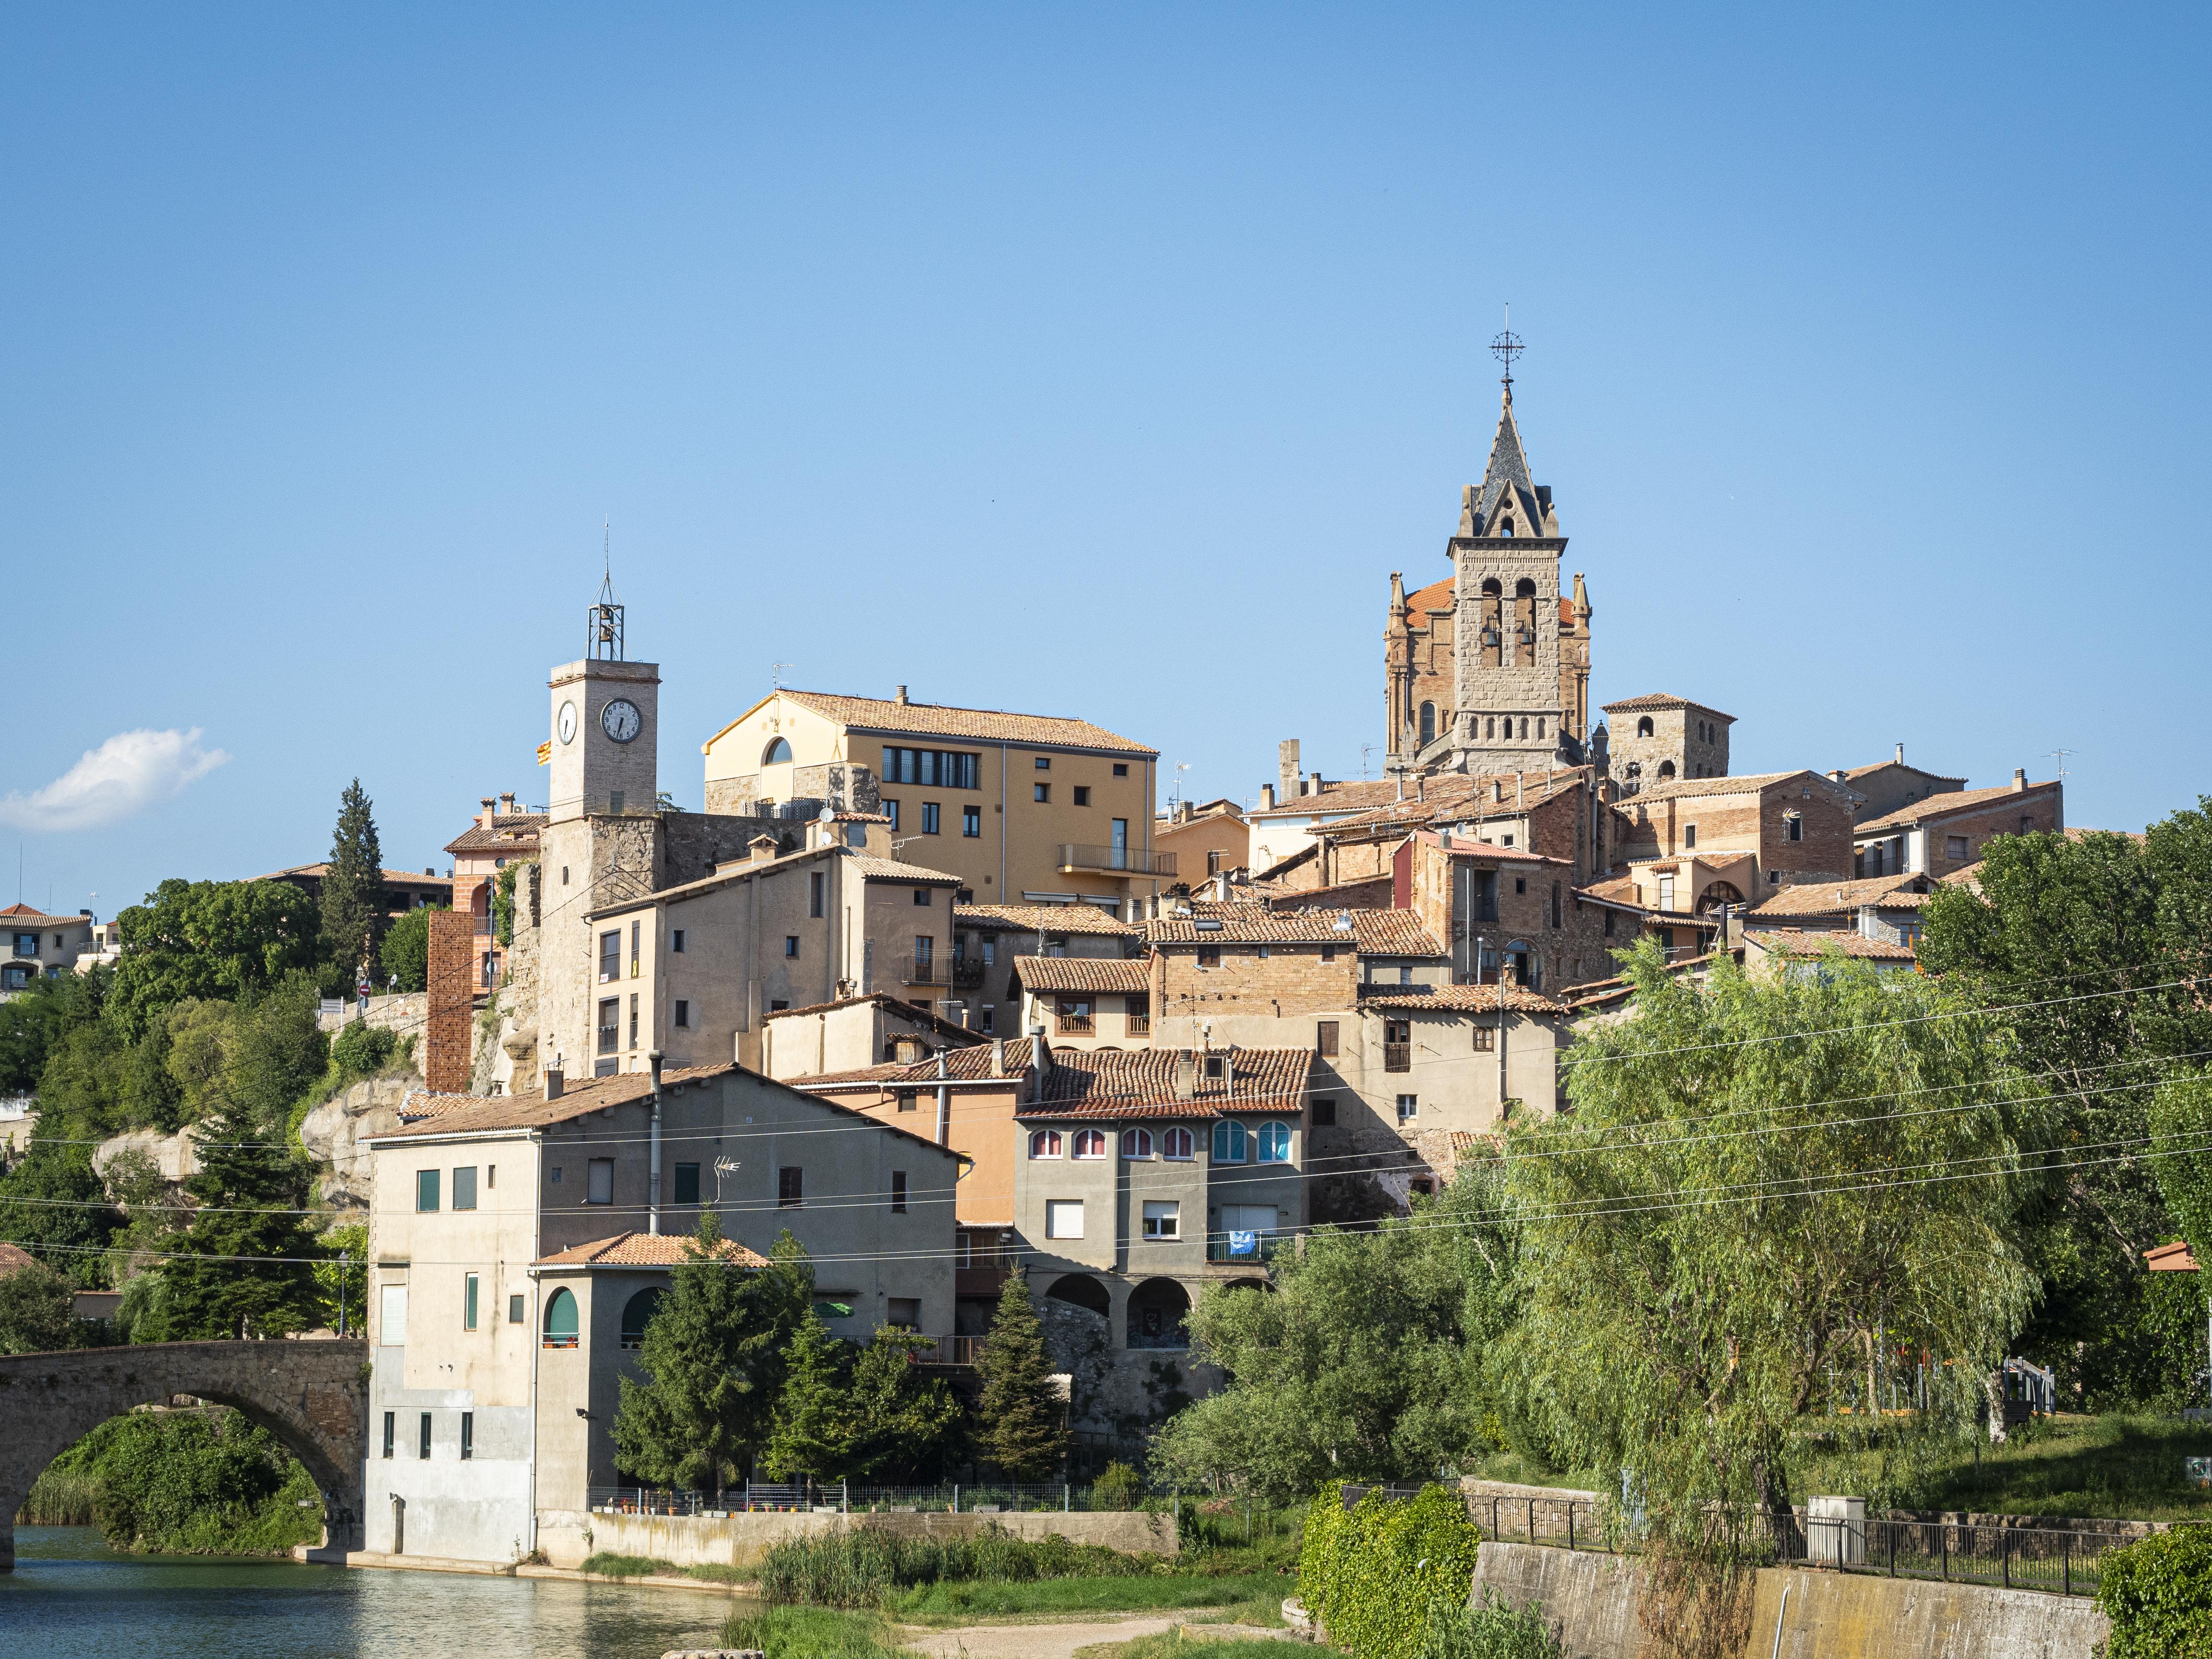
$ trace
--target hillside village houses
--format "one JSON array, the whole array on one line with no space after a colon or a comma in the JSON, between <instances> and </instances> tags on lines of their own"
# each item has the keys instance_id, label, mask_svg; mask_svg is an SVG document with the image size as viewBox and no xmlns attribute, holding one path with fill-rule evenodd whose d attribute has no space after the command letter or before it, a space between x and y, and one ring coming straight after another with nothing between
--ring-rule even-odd
<instances>
[{"instance_id":1,"label":"hillside village houses","mask_svg":"<svg viewBox=\"0 0 2212 1659\"><path fill-rule=\"evenodd\" d=\"M611 585L589 611L586 653L549 676L546 809L495 796L453 846L456 915L432 931L431 1080L374 1145L375 1547L507 1559L520 1549L575 1553L593 1490L617 1478L606 1425L639 1328L702 1205L716 1207L742 1269L787 1225L814 1252L825 1319L856 1340L888 1322L935 1340L933 1361L963 1380L1006 1272L1026 1265L1086 1443L1130 1455L1170 1400L1210 1384L1188 1352L1187 1312L1210 1285L1261 1281L1304 1229L1403 1212L1517 1115L1559 1109L1563 1055L1580 1020L1622 1017L1615 952L1649 935L1685 964L1734 953L1762 972L1814 971L1826 948L1908 972L1924 900L1999 835L2064 825L2058 783L1982 790L1905 764L1731 774L1735 717L1668 692L1591 705L1595 605L1582 575L1563 583L1560 507L1530 475L1508 385L1483 482L1463 491L1442 579L1407 590L1394 574L1383 641L1385 776L1349 782L1302 771L1292 739L1255 805L1219 800L1159 816L1157 750L1086 720L777 688L704 742L705 811L667 806L657 770L659 665L630 659ZM512 941L490 958L490 890L514 867Z\"/></svg>"}]
</instances>

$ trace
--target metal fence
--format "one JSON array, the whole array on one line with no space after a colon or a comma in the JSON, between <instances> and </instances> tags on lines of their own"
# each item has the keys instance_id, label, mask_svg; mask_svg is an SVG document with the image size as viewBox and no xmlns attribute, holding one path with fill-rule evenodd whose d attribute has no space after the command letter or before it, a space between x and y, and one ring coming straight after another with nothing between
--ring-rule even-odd
<instances>
[{"instance_id":1,"label":"metal fence","mask_svg":"<svg viewBox=\"0 0 2212 1659\"><path fill-rule=\"evenodd\" d=\"M782 1484L749 1482L715 1493L629 1486L590 1487L587 1506L597 1513L720 1517L733 1514L769 1512L938 1513L1091 1512L1095 1510L1125 1510L1133 1506L1128 1488L1066 1483L951 1483L926 1486L885 1486L803 1481Z\"/></svg>"},{"instance_id":2,"label":"metal fence","mask_svg":"<svg viewBox=\"0 0 2212 1659\"><path fill-rule=\"evenodd\" d=\"M2075 1530L1937 1522L1811 1518L1799 1511L1786 1527L1764 1514L1754 1520L1755 1552L1765 1565L1817 1566L1883 1576L1992 1585L2069 1595L2095 1593L2104 1556L2132 1540L2127 1536ZM1618 1552L1625 1544L1617 1510L1608 1516L1589 1500L1502 1497L1470 1498L1474 1516L1490 1539L1578 1550Z\"/></svg>"}]
</instances>

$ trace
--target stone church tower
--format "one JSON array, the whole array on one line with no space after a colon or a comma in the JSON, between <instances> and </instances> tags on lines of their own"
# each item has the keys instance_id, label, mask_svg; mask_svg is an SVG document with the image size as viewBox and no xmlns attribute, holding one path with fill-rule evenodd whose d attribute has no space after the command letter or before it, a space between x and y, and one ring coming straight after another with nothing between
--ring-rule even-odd
<instances>
[{"instance_id":1,"label":"stone church tower","mask_svg":"<svg viewBox=\"0 0 2212 1659\"><path fill-rule=\"evenodd\" d=\"M1393 774L1453 771L1480 774L1582 764L1587 739L1591 607L1579 572L1569 594L1561 592L1560 564L1565 544L1548 486L1534 485L1514 415L1510 372L1505 379L1501 413L1481 484L1464 489L1458 528L1447 544L1452 574L1407 595L1401 574L1393 573L1386 639L1388 765Z\"/></svg>"}]
</instances>

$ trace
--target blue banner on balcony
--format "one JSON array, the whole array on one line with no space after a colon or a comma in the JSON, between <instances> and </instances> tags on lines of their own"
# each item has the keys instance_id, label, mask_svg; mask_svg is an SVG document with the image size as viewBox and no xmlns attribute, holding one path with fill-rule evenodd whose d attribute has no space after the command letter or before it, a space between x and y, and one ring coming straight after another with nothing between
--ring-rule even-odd
<instances>
[{"instance_id":1,"label":"blue banner on balcony","mask_svg":"<svg viewBox=\"0 0 2212 1659\"><path fill-rule=\"evenodd\" d=\"M1255 1231L1231 1231L1228 1236L1230 1255L1233 1256L1249 1256L1258 1254L1258 1234Z\"/></svg>"}]
</instances>

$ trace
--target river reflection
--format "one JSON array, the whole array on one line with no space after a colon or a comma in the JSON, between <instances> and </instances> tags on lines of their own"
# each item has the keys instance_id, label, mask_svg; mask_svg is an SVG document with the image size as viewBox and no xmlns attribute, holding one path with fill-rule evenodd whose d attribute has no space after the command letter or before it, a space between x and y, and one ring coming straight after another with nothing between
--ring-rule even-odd
<instances>
[{"instance_id":1,"label":"river reflection","mask_svg":"<svg viewBox=\"0 0 2212 1659\"><path fill-rule=\"evenodd\" d=\"M670 1649L716 1645L730 1601L707 1594L469 1575L307 1566L287 1562L123 1555L107 1550L94 1529L16 1528L17 1569L0 1575L0 1655L8 1659L112 1659L120 1655L152 1655L157 1659L654 1659Z\"/></svg>"}]
</instances>

